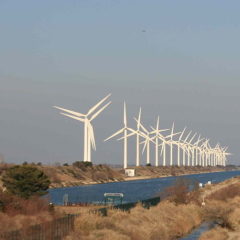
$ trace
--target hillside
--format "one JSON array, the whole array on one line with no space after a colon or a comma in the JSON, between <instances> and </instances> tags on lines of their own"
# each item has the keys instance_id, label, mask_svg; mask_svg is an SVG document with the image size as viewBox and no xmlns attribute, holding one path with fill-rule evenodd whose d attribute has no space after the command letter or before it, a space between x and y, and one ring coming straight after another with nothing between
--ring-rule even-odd
<instances>
[{"instance_id":1,"label":"hillside","mask_svg":"<svg viewBox=\"0 0 240 240\"><path fill-rule=\"evenodd\" d=\"M51 182L51 188L60 187L64 187L81 185L111 182L115 182L129 180L133 180L149 178L156 178L168 176L176 176L180 175L201 173L208 172L212 172L232 170L234 168L222 167L179 167L175 166L171 167L157 167L149 166L133 167L136 171L136 177L129 177L125 176L123 169L119 168L112 168L107 165L98 165L88 166L80 162L77 162L72 165L62 166L58 166L40 165L32 164L35 166L44 171L46 175L50 178ZM0 176L5 173L3 172L14 164L0 164ZM0 186L2 185L0 179Z\"/></svg>"}]
</instances>

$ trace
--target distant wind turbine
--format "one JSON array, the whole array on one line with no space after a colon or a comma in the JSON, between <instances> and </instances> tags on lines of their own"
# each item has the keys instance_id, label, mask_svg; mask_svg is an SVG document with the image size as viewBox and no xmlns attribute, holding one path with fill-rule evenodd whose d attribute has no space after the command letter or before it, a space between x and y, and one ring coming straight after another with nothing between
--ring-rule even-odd
<instances>
[{"instance_id":1,"label":"distant wind turbine","mask_svg":"<svg viewBox=\"0 0 240 240\"><path fill-rule=\"evenodd\" d=\"M128 145L127 147L128 130L129 130L131 129L127 127L127 117L126 108L126 104L124 101L124 108L123 125L124 125L122 129L119 130L113 134L109 137L104 140L105 141L107 141L112 138L122 133L123 133L124 137L123 135L124 145L124 150L123 167L126 168L127 168L128 164L128 157L127 153L128 149L127 150Z\"/></svg>"},{"instance_id":2,"label":"distant wind turbine","mask_svg":"<svg viewBox=\"0 0 240 240\"><path fill-rule=\"evenodd\" d=\"M70 110L61 107L55 106L53 106L53 107L62 111L60 114L79 121L84 123L84 162L91 162L91 146L96 151L96 147L94 133L93 127L91 123L105 108L111 104L111 101L106 104L97 111L95 113L95 110L109 98L111 94L109 94L90 109L87 113L88 114L84 114Z\"/></svg>"}]
</instances>

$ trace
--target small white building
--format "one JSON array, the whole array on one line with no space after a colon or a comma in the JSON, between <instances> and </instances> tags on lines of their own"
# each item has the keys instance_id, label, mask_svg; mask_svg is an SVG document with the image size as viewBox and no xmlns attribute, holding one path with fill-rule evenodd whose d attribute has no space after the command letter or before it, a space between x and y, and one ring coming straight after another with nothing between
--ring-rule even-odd
<instances>
[{"instance_id":1,"label":"small white building","mask_svg":"<svg viewBox=\"0 0 240 240\"><path fill-rule=\"evenodd\" d=\"M135 175L135 169L125 169L125 175L129 177L134 177Z\"/></svg>"}]
</instances>

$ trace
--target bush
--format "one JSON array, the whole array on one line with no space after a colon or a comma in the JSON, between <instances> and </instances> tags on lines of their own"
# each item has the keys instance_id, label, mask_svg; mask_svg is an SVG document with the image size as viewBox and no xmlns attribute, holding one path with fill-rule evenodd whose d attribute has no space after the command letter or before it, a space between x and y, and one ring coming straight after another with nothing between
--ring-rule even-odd
<instances>
[{"instance_id":1,"label":"bush","mask_svg":"<svg viewBox=\"0 0 240 240\"><path fill-rule=\"evenodd\" d=\"M146 166L149 167L151 166L151 163L147 163Z\"/></svg>"},{"instance_id":2,"label":"bush","mask_svg":"<svg viewBox=\"0 0 240 240\"><path fill-rule=\"evenodd\" d=\"M188 203L192 201L197 201L197 196L199 195L197 189L198 191L198 182L192 179L184 178L185 177L181 177L177 178L174 185L169 187L165 189L163 193L159 193L162 198L167 198L171 201L175 202L177 204L184 204Z\"/></svg>"},{"instance_id":3,"label":"bush","mask_svg":"<svg viewBox=\"0 0 240 240\"><path fill-rule=\"evenodd\" d=\"M79 168L83 170L86 170L86 168L94 166L92 164L92 162L85 162L81 161L77 161L73 163L73 166Z\"/></svg>"},{"instance_id":4,"label":"bush","mask_svg":"<svg viewBox=\"0 0 240 240\"><path fill-rule=\"evenodd\" d=\"M237 196L240 196L240 184L232 184L219 190L211 194L208 198L209 199L211 199L223 201L228 201L226 200L231 199Z\"/></svg>"},{"instance_id":5,"label":"bush","mask_svg":"<svg viewBox=\"0 0 240 240\"><path fill-rule=\"evenodd\" d=\"M48 188L50 184L50 182L47 176L42 171L37 168L33 166L27 165L16 165L6 170L6 171L2 178L3 184L6 188L8 192L12 194L17 195L24 198L28 198L33 195L43 195L47 193L46 191Z\"/></svg>"}]
</instances>

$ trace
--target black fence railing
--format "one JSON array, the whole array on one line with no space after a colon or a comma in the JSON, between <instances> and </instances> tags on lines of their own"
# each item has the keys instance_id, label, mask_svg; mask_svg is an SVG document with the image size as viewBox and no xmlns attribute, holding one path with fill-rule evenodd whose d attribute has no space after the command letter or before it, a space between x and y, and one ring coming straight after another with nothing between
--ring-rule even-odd
<instances>
[{"instance_id":1,"label":"black fence railing","mask_svg":"<svg viewBox=\"0 0 240 240\"><path fill-rule=\"evenodd\" d=\"M91 212L99 213L103 216L107 216L107 213L109 209L118 209L124 211L129 211L133 208L139 203L142 204L143 207L148 209L153 206L156 206L160 201L160 197L155 197L150 199L144 200L140 200L142 201L128 203L116 205L113 205L108 207L100 208L96 210L95 210Z\"/></svg>"},{"instance_id":2,"label":"black fence railing","mask_svg":"<svg viewBox=\"0 0 240 240\"><path fill-rule=\"evenodd\" d=\"M5 233L0 235L0 239L3 240L56 240L61 240L71 232L74 228L74 220L77 215L68 215L61 218L53 220L53 221L40 224L34 225L28 228Z\"/></svg>"},{"instance_id":3,"label":"black fence railing","mask_svg":"<svg viewBox=\"0 0 240 240\"><path fill-rule=\"evenodd\" d=\"M0 240L63 240L70 232L74 230L74 221L76 217L81 216L78 214L73 215L67 215L61 218L53 220L54 221L47 222L40 224L34 225L25 229L16 230L16 231L7 232L3 234L0 234ZM90 212L95 213L99 213L103 216L107 216L108 209L118 209L124 211L129 211L133 208L140 202L144 208L149 208L156 205L160 202L160 197L156 197L150 199L144 200L137 202L123 204L115 205L97 209Z\"/></svg>"}]
</instances>

